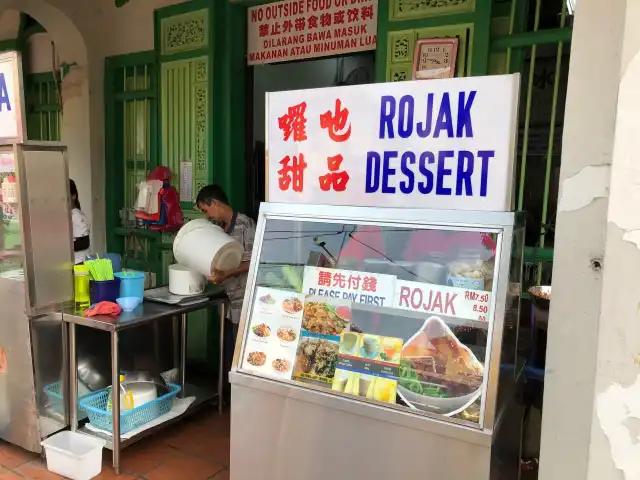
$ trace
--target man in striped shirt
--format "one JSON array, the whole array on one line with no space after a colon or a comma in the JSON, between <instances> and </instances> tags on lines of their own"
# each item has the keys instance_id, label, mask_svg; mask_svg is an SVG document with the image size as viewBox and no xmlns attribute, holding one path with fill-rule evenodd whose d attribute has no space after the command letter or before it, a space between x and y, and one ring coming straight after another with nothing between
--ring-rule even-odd
<instances>
[{"instance_id":1,"label":"man in striped shirt","mask_svg":"<svg viewBox=\"0 0 640 480\"><path fill-rule=\"evenodd\" d=\"M255 233L255 223L251 218L232 209L224 191L219 185L208 185L201 189L196 199L197 208L207 215L209 219L219 224L226 232L243 246L244 250L242 261L239 267L233 270L225 272L214 270L209 280L224 287L230 302L230 308L226 319L225 332L225 373L230 370L237 336L242 306L244 298Z\"/></svg>"}]
</instances>

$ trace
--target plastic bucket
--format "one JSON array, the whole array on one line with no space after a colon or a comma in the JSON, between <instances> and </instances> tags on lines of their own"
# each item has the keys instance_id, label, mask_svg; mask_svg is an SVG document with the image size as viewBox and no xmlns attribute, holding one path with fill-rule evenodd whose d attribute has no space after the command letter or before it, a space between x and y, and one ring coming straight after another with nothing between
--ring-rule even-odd
<instances>
[{"instance_id":1,"label":"plastic bucket","mask_svg":"<svg viewBox=\"0 0 640 480\"><path fill-rule=\"evenodd\" d=\"M120 293L119 297L136 297L143 301L144 297L145 277L145 273L136 271L128 271L116 273L113 276L120 279Z\"/></svg>"},{"instance_id":2,"label":"plastic bucket","mask_svg":"<svg viewBox=\"0 0 640 480\"><path fill-rule=\"evenodd\" d=\"M213 270L227 271L237 268L241 263L243 251L243 246L228 235L219 227L204 219L197 219L189 222L180 229L173 243L173 251L176 262L205 276L210 276Z\"/></svg>"},{"instance_id":3,"label":"plastic bucket","mask_svg":"<svg viewBox=\"0 0 640 480\"><path fill-rule=\"evenodd\" d=\"M114 278L114 280L102 281L90 281L90 289L91 305L96 304L104 301L113 302L115 303L118 298L120 298L120 278Z\"/></svg>"},{"instance_id":4,"label":"plastic bucket","mask_svg":"<svg viewBox=\"0 0 640 480\"><path fill-rule=\"evenodd\" d=\"M102 468L102 451L106 443L104 440L90 436L70 431L63 431L45 440L41 443L46 452L47 467L49 471L73 480L89 480L99 475Z\"/></svg>"},{"instance_id":5,"label":"plastic bucket","mask_svg":"<svg viewBox=\"0 0 640 480\"><path fill-rule=\"evenodd\" d=\"M121 272L121 255L109 253L103 254L96 254L88 255L85 260L94 260L99 258L102 259L107 259L111 260L113 272Z\"/></svg>"}]
</instances>

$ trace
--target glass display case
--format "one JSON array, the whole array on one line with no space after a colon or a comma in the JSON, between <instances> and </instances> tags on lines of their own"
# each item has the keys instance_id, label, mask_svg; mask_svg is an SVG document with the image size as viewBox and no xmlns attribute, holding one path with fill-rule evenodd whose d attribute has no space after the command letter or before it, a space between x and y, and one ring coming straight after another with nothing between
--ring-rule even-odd
<instances>
[{"instance_id":1,"label":"glass display case","mask_svg":"<svg viewBox=\"0 0 640 480\"><path fill-rule=\"evenodd\" d=\"M522 227L516 214L506 213L354 207L332 207L274 204L262 204L232 376L239 395L247 387L319 405L342 409L427 431L449 429L447 436L459 436L472 443L485 441L490 446L502 416L516 394L523 362L518 353L519 277L522 266ZM463 478L449 475L437 478Z\"/></svg>"}]
</instances>

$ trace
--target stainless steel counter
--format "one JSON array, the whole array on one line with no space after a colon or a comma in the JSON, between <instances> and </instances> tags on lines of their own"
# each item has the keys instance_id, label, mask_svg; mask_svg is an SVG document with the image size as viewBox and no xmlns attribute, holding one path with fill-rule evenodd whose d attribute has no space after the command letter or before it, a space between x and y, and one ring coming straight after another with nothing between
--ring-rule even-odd
<instances>
[{"instance_id":1,"label":"stainless steel counter","mask_svg":"<svg viewBox=\"0 0 640 480\"><path fill-rule=\"evenodd\" d=\"M100 331L109 332L111 339L111 388L118 392L120 388L120 367L119 334L124 330L144 326L170 317L174 322L174 339L179 338L180 345L173 350L181 352L174 363L178 363L180 372L181 396L190 396L192 392L187 387L185 379L187 329L187 314L201 309L218 308L220 322L219 331L220 338L218 384L216 389L212 389L210 393L206 393L201 389L196 390L196 400L187 412L193 411L195 406L213 398L217 397L219 410L222 411L222 403L224 352L224 328L225 308L228 300L222 289L213 289L209 296L196 303L185 305L169 305L146 300L132 312L123 312L116 318L106 316L84 317L82 311L71 308L62 311L62 320L68 325L69 345L69 389L70 421L72 430L78 430L77 405L78 400L77 383L77 357L76 324ZM113 467L118 475L120 470L120 450L158 429L151 429L125 441L120 438L120 402L113 402L112 410L113 434L107 446L113 449ZM83 428L82 433L103 437Z\"/></svg>"},{"instance_id":2,"label":"stainless steel counter","mask_svg":"<svg viewBox=\"0 0 640 480\"><path fill-rule=\"evenodd\" d=\"M148 301L144 302L132 312L123 312L116 318L104 315L92 317L85 317L82 310L77 310L73 308L68 308L63 310L64 322L85 326L90 328L112 332L140 326L163 318L180 316L195 311L202 309L217 306L221 301L225 301L228 299L222 290L214 290L210 298L203 298L200 302L186 305L171 305Z\"/></svg>"}]
</instances>

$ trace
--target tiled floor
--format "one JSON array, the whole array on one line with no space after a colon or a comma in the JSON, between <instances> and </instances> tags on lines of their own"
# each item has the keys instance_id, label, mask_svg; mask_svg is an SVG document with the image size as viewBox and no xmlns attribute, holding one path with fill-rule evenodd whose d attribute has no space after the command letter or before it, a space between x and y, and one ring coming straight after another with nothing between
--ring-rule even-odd
<instances>
[{"instance_id":1,"label":"tiled floor","mask_svg":"<svg viewBox=\"0 0 640 480\"><path fill-rule=\"evenodd\" d=\"M196 415L157 433L155 437L150 437L124 450L121 454L121 475L117 477L111 467L111 452L105 450L103 454L104 464L102 474L96 479L111 480L115 479L124 480L140 479L153 480L173 480L181 478L191 480L229 480L229 471L230 429L228 412L221 416L214 409ZM0 480L28 479L33 480L50 480L63 478L47 471L46 466L39 456L25 451L8 444L0 442Z\"/></svg>"}]
</instances>

